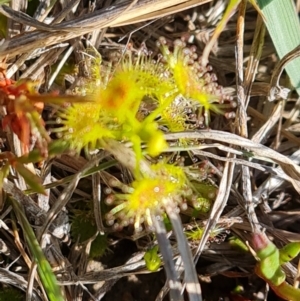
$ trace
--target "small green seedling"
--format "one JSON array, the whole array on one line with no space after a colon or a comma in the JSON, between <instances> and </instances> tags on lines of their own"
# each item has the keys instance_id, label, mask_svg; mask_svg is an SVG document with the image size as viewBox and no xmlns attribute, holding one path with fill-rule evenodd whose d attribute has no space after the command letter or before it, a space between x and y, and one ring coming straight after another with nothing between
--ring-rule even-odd
<instances>
[{"instance_id":1,"label":"small green seedling","mask_svg":"<svg viewBox=\"0 0 300 301\"><path fill-rule=\"evenodd\" d=\"M160 268L161 264L161 259L159 255L158 254L158 245L155 246L147 251L144 256L144 261L145 259L146 266L149 271L154 272L158 270Z\"/></svg>"}]
</instances>

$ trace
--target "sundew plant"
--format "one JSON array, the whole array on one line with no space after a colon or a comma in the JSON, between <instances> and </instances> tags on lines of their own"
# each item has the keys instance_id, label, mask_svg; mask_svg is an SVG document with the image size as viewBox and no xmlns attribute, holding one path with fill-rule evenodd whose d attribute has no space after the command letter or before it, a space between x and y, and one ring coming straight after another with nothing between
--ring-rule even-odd
<instances>
[{"instance_id":1,"label":"sundew plant","mask_svg":"<svg viewBox=\"0 0 300 301\"><path fill-rule=\"evenodd\" d=\"M116 228L134 224L135 230L140 230L143 222L151 226L151 214L162 214L167 206L183 208L190 192L189 181L182 167L175 166L158 157L168 149L168 145L164 138L164 133L195 129L208 126L210 118L210 112L223 113L223 108L232 104L231 99L224 94L209 66L205 68L199 65L195 47L189 47L181 40L177 40L170 46L164 38L160 38L157 44L159 53L153 56L144 45L138 50L131 48L127 49L125 53L115 55L108 65L96 58L92 65L92 77L83 90L79 88L77 92L89 96L92 101L85 103L77 103L60 110L57 119L61 125L56 131L63 141L69 143L69 148L78 152L82 150L91 151L99 148L108 149L107 145L113 140L125 144L131 145L136 158L136 166L132 171L135 179L126 193L117 193L107 198L107 204L116 206L106 216L106 220L110 225L117 221ZM139 169L141 160L146 160L149 166L148 171ZM201 197L194 188L197 198Z\"/></svg>"},{"instance_id":2,"label":"sundew plant","mask_svg":"<svg viewBox=\"0 0 300 301\"><path fill-rule=\"evenodd\" d=\"M78 89L78 93L88 94L92 99L91 103L75 104L61 111L58 117L61 127L57 130L64 141L68 141L71 149L78 151L85 149L91 150L102 147L105 139L112 138L121 142L131 142L137 157L141 159L141 149L145 147L146 153L155 158L168 147L163 137L163 132L172 132L208 126L209 122L210 111L221 113L223 102L229 100L218 85L210 67L203 68L197 61L197 56L194 48L187 48L184 42L176 40L172 46L168 47L165 39L160 39L158 43L160 53L155 60L143 45L139 50L129 49L112 63L110 67L104 66L92 62L92 69L99 68L99 72L93 72L93 78L82 90Z\"/></svg>"}]
</instances>

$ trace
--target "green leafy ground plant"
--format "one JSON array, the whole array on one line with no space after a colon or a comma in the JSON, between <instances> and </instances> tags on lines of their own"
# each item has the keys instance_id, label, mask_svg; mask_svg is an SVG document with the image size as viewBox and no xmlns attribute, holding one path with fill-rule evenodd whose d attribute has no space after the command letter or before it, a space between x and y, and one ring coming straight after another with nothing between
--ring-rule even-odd
<instances>
[{"instance_id":1,"label":"green leafy ground plant","mask_svg":"<svg viewBox=\"0 0 300 301\"><path fill-rule=\"evenodd\" d=\"M184 130L199 126L204 121L208 124L210 110L220 113L222 104L226 98L222 90L215 82L214 76L210 75L210 68L203 68L198 64L196 53L179 40L175 41L174 46L169 48L165 39L160 39L158 44L162 53L161 57L155 60L147 52L143 47L135 53L131 48L120 58L120 62L109 68L98 66L100 73L94 73L90 87L85 87L84 92L92 96L93 101L88 104L77 104L63 110L59 115L58 120L63 126L57 130L64 141L69 141L70 147L78 151L83 148L92 149L104 146L103 139L110 138L125 142L130 141L138 159L142 158L141 146L144 142L147 147L146 152L152 156L157 156L166 149L167 145L163 137L163 129L170 131ZM188 114L189 110L194 114Z\"/></svg>"},{"instance_id":2,"label":"green leafy ground plant","mask_svg":"<svg viewBox=\"0 0 300 301\"><path fill-rule=\"evenodd\" d=\"M286 275L282 269L282 265L294 259L299 254L300 250L300 242L293 242L288 244L279 250L268 238L265 233L259 233L253 234L252 241L252 246L256 254L258 261L256 265L255 271L258 276L265 280L276 294L285 300L289 300L294 301L300 300L300 289L296 288L292 286L286 282Z\"/></svg>"},{"instance_id":3,"label":"green leafy ground plant","mask_svg":"<svg viewBox=\"0 0 300 301\"><path fill-rule=\"evenodd\" d=\"M157 271L160 267L162 262L160 257L158 254L158 249L159 249L158 245L157 245L152 248L146 251L144 258L146 265L146 266L148 270L153 272Z\"/></svg>"}]
</instances>

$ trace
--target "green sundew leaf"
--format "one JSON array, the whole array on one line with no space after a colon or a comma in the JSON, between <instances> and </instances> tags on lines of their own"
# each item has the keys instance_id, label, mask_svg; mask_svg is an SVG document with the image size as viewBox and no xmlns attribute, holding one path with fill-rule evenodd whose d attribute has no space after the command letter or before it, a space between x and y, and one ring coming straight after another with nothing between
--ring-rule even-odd
<instances>
[{"instance_id":1,"label":"green sundew leaf","mask_svg":"<svg viewBox=\"0 0 300 301\"><path fill-rule=\"evenodd\" d=\"M211 207L211 203L212 203L209 199L202 197L198 197L196 201L195 200L194 205L196 212L193 213L198 214L199 212L204 213L208 213L210 211Z\"/></svg>"},{"instance_id":2,"label":"green sundew leaf","mask_svg":"<svg viewBox=\"0 0 300 301\"><path fill-rule=\"evenodd\" d=\"M24 179L26 183L27 184L36 192L38 193L45 194L45 190L42 184L41 183L41 179L29 170L22 164L18 162L17 161L14 165L14 166L16 170Z\"/></svg>"},{"instance_id":3,"label":"green sundew leaf","mask_svg":"<svg viewBox=\"0 0 300 301\"><path fill-rule=\"evenodd\" d=\"M210 211L213 201L216 196L217 190L217 188L209 184L202 182L203 183L196 182L192 182L192 184L194 188L198 195L197 199L193 202L193 205L195 209L192 216L197 217L199 212L206 213Z\"/></svg>"},{"instance_id":4,"label":"green sundew leaf","mask_svg":"<svg viewBox=\"0 0 300 301\"><path fill-rule=\"evenodd\" d=\"M104 235L98 234L95 240L92 242L90 252L89 257L92 258L100 257L105 254L105 253L108 248L108 240L107 235Z\"/></svg>"},{"instance_id":5,"label":"green sundew leaf","mask_svg":"<svg viewBox=\"0 0 300 301\"><path fill-rule=\"evenodd\" d=\"M144 256L145 263L148 270L153 272L157 271L160 267L161 263L161 259L158 254L158 246L154 246L154 247L147 251Z\"/></svg>"},{"instance_id":6,"label":"green sundew leaf","mask_svg":"<svg viewBox=\"0 0 300 301\"><path fill-rule=\"evenodd\" d=\"M280 260L281 264L288 262L295 258L299 254L300 250L300 242L292 242L283 247L283 248L279 250L280 254Z\"/></svg>"},{"instance_id":7,"label":"green sundew leaf","mask_svg":"<svg viewBox=\"0 0 300 301\"><path fill-rule=\"evenodd\" d=\"M163 216L163 222L165 226L167 232L168 232L172 230L172 225L167 215L164 213Z\"/></svg>"},{"instance_id":8,"label":"green sundew leaf","mask_svg":"<svg viewBox=\"0 0 300 301\"><path fill-rule=\"evenodd\" d=\"M214 186L210 184L203 182L202 183L196 182L193 181L192 183L195 188L195 189L201 196L202 197L207 199L212 200L216 197L217 192L217 188Z\"/></svg>"},{"instance_id":9,"label":"green sundew leaf","mask_svg":"<svg viewBox=\"0 0 300 301\"><path fill-rule=\"evenodd\" d=\"M96 234L97 230L95 223L88 214L90 213L84 211L74 210L74 217L72 217L71 232L72 236L73 236L75 241L79 241L79 243L81 243L89 239Z\"/></svg>"},{"instance_id":10,"label":"green sundew leaf","mask_svg":"<svg viewBox=\"0 0 300 301\"><path fill-rule=\"evenodd\" d=\"M51 156L55 156L63 153L70 149L70 145L69 142L62 139L58 139L58 140L53 141L48 144L48 155Z\"/></svg>"},{"instance_id":11,"label":"green sundew leaf","mask_svg":"<svg viewBox=\"0 0 300 301\"><path fill-rule=\"evenodd\" d=\"M14 211L23 230L24 235L29 248L33 258L37 265L38 274L39 274L41 281L48 296L50 301L65 301L61 293L61 291L51 267L44 254L28 221L20 204L14 199L10 198Z\"/></svg>"},{"instance_id":12,"label":"green sundew leaf","mask_svg":"<svg viewBox=\"0 0 300 301\"><path fill-rule=\"evenodd\" d=\"M300 28L299 19L293 0L256 0L263 13L265 21L265 24L268 30L280 59L295 48L300 45ZM286 68L285 68L290 78L292 84L295 88L298 94L300 95L300 58L296 58L287 64Z\"/></svg>"},{"instance_id":13,"label":"green sundew leaf","mask_svg":"<svg viewBox=\"0 0 300 301\"><path fill-rule=\"evenodd\" d=\"M201 228L197 227L197 229L189 231L186 231L185 233L187 238L192 240L194 241L198 241L202 238L203 234L203 228Z\"/></svg>"},{"instance_id":14,"label":"green sundew leaf","mask_svg":"<svg viewBox=\"0 0 300 301\"><path fill-rule=\"evenodd\" d=\"M244 252L248 252L249 250L248 246L240 239L238 237L234 236L230 239L229 240L229 244L233 247L238 249Z\"/></svg>"}]
</instances>

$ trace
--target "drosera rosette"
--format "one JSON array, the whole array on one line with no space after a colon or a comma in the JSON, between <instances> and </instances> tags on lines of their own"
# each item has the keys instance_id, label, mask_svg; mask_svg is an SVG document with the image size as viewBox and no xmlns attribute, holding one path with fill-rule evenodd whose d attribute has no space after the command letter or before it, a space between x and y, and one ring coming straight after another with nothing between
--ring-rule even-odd
<instances>
[{"instance_id":1,"label":"drosera rosette","mask_svg":"<svg viewBox=\"0 0 300 301\"><path fill-rule=\"evenodd\" d=\"M216 84L207 69L204 72L196 61L195 51L187 50L183 42L176 42L172 53L161 40L161 48L162 54L154 60L151 53L143 45L137 51L130 47L120 56L115 56L113 61L106 65L96 56L95 63L91 63L91 83L87 83L85 87L78 88L78 92L88 96L92 99L92 103L75 104L63 109L59 114L58 118L62 126L56 130L64 141L69 142L70 147L78 152L83 148L90 150L104 146L103 139L111 138L121 142L131 142L137 158L137 164L142 159L144 151L154 158L167 149L168 145L162 132L176 132L196 128L203 122L198 120L206 116L204 120L208 123L209 109L217 113L221 112L219 102L225 99L220 87Z\"/></svg>"},{"instance_id":2,"label":"drosera rosette","mask_svg":"<svg viewBox=\"0 0 300 301\"><path fill-rule=\"evenodd\" d=\"M206 181L200 182L190 181L193 192L193 194L190 198L190 204L191 202L193 209L194 207L193 216L197 216L199 212L204 214L209 212L215 199L217 195L217 191L218 191L217 187Z\"/></svg>"},{"instance_id":3,"label":"drosera rosette","mask_svg":"<svg viewBox=\"0 0 300 301\"><path fill-rule=\"evenodd\" d=\"M188 229L184 232L191 245L196 246L197 246L202 237L204 230L205 226L199 226L199 224L195 222L193 226L192 224L187 227ZM215 227L211 229L209 233L209 237L207 242L208 244L213 243L217 243L219 244L225 241L226 238L230 232L229 230L225 228L221 225L216 225Z\"/></svg>"},{"instance_id":4,"label":"drosera rosette","mask_svg":"<svg viewBox=\"0 0 300 301\"><path fill-rule=\"evenodd\" d=\"M84 148L92 149L101 147L101 141L105 138L112 138L121 142L131 141L138 160L142 158L141 144L145 143L148 148L148 154L155 156L159 155L167 146L159 126L155 120L159 114L170 102L168 91L172 90L169 80L162 77L158 71L158 65L149 57L145 57L139 53L134 59L132 55L124 55L118 65L111 64L111 67L105 69L102 65L98 67L103 71L98 74L94 71L91 80L96 82L92 92L91 84L87 84L86 89L80 88L77 92L88 94L93 101L91 103L77 104L68 107L64 109L59 113L58 120L63 126L55 131L60 133L62 139L69 141L70 147L78 151ZM144 115L140 113L147 104L157 100L160 99L163 104L159 107L155 107L151 113Z\"/></svg>"},{"instance_id":5,"label":"drosera rosette","mask_svg":"<svg viewBox=\"0 0 300 301\"><path fill-rule=\"evenodd\" d=\"M181 165L185 172L188 183L190 189L190 193L185 196L188 207L186 211L185 210L185 215L195 217L204 216L209 213L217 195L218 189L217 185L214 183L214 179L204 170L206 168L206 162L197 162L198 159L189 153L189 160L197 163L190 165L186 165L186 157L178 155L176 160L177 164Z\"/></svg>"},{"instance_id":6,"label":"drosera rosette","mask_svg":"<svg viewBox=\"0 0 300 301\"><path fill-rule=\"evenodd\" d=\"M127 189L126 193L118 193L110 194L106 199L106 203L115 207L106 214L106 221L108 225L112 225L116 230L133 224L136 231L142 230L142 224L144 223L151 228L152 224L152 216L155 215L163 216L167 207L179 212L181 208L184 211L187 207L185 200L184 195L190 193L190 189L188 188L187 181L184 171L181 167L175 166L171 164L160 162L151 166L152 173L134 181Z\"/></svg>"},{"instance_id":7,"label":"drosera rosette","mask_svg":"<svg viewBox=\"0 0 300 301\"><path fill-rule=\"evenodd\" d=\"M171 79L176 87L176 91L175 95L180 96L184 99L184 106L187 106L193 113L198 112L198 123L204 123L208 126L210 119L210 111L220 114L226 109L235 107L230 96L225 94L222 87L217 84L217 76L212 72L212 68L210 65L203 67L198 61L198 57L195 46L187 47L185 41L178 39L173 42L173 46L168 46L167 40L163 37L158 40L157 44L163 56L162 61L166 66L166 70L165 75ZM223 102L229 102L227 104Z\"/></svg>"}]
</instances>

